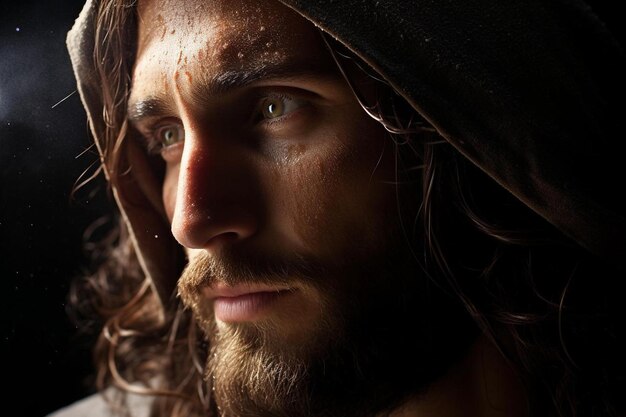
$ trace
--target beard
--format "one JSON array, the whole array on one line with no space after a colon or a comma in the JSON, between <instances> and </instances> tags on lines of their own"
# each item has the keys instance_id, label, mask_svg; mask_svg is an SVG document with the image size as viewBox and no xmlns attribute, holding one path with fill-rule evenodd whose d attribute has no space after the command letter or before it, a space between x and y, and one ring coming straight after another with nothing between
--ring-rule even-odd
<instances>
[{"instance_id":1,"label":"beard","mask_svg":"<svg viewBox=\"0 0 626 417\"><path fill-rule=\"evenodd\" d=\"M402 238L388 239L383 251L346 257L343 262L329 263L299 254L278 256L253 254L232 248L220 252L219 257L204 252L190 261L179 281L179 293L185 305L190 308L210 343L204 378L223 417L374 417L391 411L407 400L424 392L465 354L476 334L476 328L461 303L427 278ZM310 322L290 323L303 328L296 341L286 335L284 327L272 320L240 323L221 323L216 321L211 304L202 296L202 288L221 281L230 285L246 283L293 284L319 293L319 314Z\"/></svg>"}]
</instances>

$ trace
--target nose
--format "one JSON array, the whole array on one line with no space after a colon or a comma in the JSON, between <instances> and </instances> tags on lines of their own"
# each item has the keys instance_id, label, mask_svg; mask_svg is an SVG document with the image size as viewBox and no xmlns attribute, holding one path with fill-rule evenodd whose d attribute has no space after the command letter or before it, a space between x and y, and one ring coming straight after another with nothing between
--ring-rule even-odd
<instances>
[{"instance_id":1,"label":"nose","mask_svg":"<svg viewBox=\"0 0 626 417\"><path fill-rule=\"evenodd\" d=\"M186 130L186 136L180 163L172 224L172 233L179 243L188 248L214 251L224 246L244 241L256 233L258 224L258 215L253 183L255 175L250 170L254 168L242 161L247 158L242 158L242 148L227 141L209 140L207 134L198 129Z\"/></svg>"}]
</instances>

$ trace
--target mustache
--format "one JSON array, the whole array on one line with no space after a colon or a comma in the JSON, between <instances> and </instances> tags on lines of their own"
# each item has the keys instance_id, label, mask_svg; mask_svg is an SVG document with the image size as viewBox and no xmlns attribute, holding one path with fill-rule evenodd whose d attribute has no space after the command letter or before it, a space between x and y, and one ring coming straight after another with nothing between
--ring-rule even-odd
<instances>
[{"instance_id":1,"label":"mustache","mask_svg":"<svg viewBox=\"0 0 626 417\"><path fill-rule=\"evenodd\" d=\"M319 284L319 277L325 276L327 271L321 262L312 257L296 253L279 256L267 254L243 252L232 250L222 250L218 255L203 251L191 259L184 269L178 282L179 293L197 292L202 288L218 283L224 283L231 286L248 283L281 284L287 284L295 280L305 281L310 285Z\"/></svg>"}]
</instances>

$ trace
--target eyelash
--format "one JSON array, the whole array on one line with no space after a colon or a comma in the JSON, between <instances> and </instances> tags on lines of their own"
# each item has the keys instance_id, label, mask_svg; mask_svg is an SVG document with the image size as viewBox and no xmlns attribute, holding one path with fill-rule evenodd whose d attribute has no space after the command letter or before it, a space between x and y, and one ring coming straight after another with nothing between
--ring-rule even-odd
<instances>
[{"instance_id":1,"label":"eyelash","mask_svg":"<svg viewBox=\"0 0 626 417\"><path fill-rule=\"evenodd\" d=\"M163 141L158 137L160 131L166 128L170 128L175 127L179 128L183 133L183 142L184 140L184 129L181 123L177 121L173 121L168 123L160 123L154 126L149 128L148 132L144 135L146 139L146 144L148 153L158 155L176 144L168 145L164 145Z\"/></svg>"},{"instance_id":2,"label":"eyelash","mask_svg":"<svg viewBox=\"0 0 626 417\"><path fill-rule=\"evenodd\" d=\"M278 93L272 93L268 94L259 94L255 101L255 106L252 112L253 116L253 122L256 123L262 122L270 124L277 122L290 114L290 113L308 105L306 100L297 98L291 95ZM265 113L266 107L272 100L282 103L282 107L278 109L284 113L275 117L268 117Z\"/></svg>"}]
</instances>

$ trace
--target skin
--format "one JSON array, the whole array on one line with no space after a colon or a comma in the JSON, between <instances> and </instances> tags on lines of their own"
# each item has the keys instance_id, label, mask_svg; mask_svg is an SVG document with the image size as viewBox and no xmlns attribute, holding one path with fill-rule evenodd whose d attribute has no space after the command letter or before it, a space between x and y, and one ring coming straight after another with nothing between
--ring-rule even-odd
<instances>
[{"instance_id":1,"label":"skin","mask_svg":"<svg viewBox=\"0 0 626 417\"><path fill-rule=\"evenodd\" d=\"M203 256L225 264L224 259L245 260L245 255L273 259L311 259L330 273L315 286L299 275L263 282L263 288L289 291L251 321L273 330L270 334L276 343L289 346L314 344L320 322L328 319L326 287L347 295L367 281L356 272L341 274L356 262L380 258L400 226L396 203L397 196L415 211L420 203L397 183L393 148L382 127L364 113L327 52L315 27L277 2L189 1L148 0L139 2L139 40L128 115L150 147L160 153L166 165L162 199L176 239L186 249L191 263ZM425 392L409 400L395 411L394 416L513 416L523 412L523 394L512 371L489 343L480 337L466 356ZM182 276L182 285L194 289L202 304L216 287L234 285L237 273L226 273L198 283ZM262 74L244 85L236 82L215 89L216 80L239 80L246 74ZM224 333L243 324L217 320L216 331ZM197 314L211 316L212 303L194 310Z\"/></svg>"}]
</instances>

